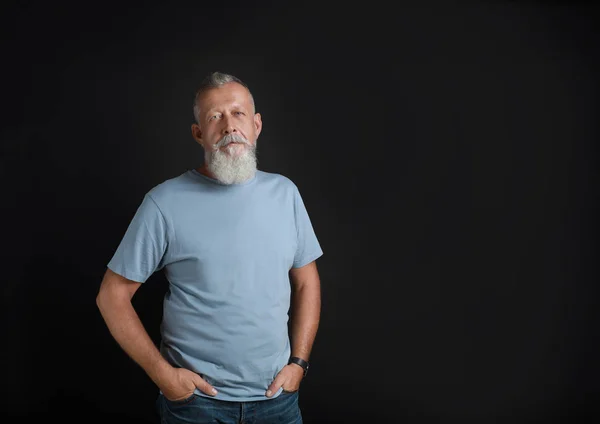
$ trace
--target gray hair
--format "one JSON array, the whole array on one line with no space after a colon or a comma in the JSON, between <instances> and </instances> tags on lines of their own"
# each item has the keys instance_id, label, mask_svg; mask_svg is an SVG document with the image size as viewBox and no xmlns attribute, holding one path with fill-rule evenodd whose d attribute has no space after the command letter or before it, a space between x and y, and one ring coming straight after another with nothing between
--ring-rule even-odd
<instances>
[{"instance_id":1,"label":"gray hair","mask_svg":"<svg viewBox=\"0 0 600 424\"><path fill-rule=\"evenodd\" d=\"M250 95L250 99L253 106L255 106L254 99L246 83L245 83L235 76L229 74L218 72L213 72L206 76L201 82L199 87L196 92L194 100L193 109L194 117L197 123L200 124L200 109L198 103L200 96L207 91L211 89L218 88L228 83L235 82L241 85L247 89Z\"/></svg>"}]
</instances>

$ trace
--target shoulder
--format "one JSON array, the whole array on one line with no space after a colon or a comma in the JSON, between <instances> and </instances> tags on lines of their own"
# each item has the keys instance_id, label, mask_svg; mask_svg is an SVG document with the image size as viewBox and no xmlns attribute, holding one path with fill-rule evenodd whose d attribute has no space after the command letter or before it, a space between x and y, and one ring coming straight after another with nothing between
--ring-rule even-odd
<instances>
[{"instance_id":1,"label":"shoulder","mask_svg":"<svg viewBox=\"0 0 600 424\"><path fill-rule=\"evenodd\" d=\"M284 175L278 173L268 172L260 170L257 170L257 175L261 182L264 184L277 186L279 188L288 190L293 191L297 191L298 189L297 185L288 177Z\"/></svg>"},{"instance_id":2,"label":"shoulder","mask_svg":"<svg viewBox=\"0 0 600 424\"><path fill-rule=\"evenodd\" d=\"M167 203L174 197L178 195L181 191L185 191L186 189L192 182L187 171L172 178L169 178L155 185L149 190L147 191L146 196L152 199L156 204Z\"/></svg>"}]
</instances>

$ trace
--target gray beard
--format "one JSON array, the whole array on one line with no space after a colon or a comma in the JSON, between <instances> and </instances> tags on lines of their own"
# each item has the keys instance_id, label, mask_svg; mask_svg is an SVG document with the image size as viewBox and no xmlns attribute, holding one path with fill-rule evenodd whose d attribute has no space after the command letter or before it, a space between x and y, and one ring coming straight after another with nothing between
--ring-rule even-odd
<instances>
[{"instance_id":1,"label":"gray beard","mask_svg":"<svg viewBox=\"0 0 600 424\"><path fill-rule=\"evenodd\" d=\"M230 155L218 149L214 151L205 151L205 160L207 168L214 177L220 182L227 185L234 184L238 184L249 180L255 175L257 168L256 145L246 145L244 152L240 155Z\"/></svg>"}]
</instances>

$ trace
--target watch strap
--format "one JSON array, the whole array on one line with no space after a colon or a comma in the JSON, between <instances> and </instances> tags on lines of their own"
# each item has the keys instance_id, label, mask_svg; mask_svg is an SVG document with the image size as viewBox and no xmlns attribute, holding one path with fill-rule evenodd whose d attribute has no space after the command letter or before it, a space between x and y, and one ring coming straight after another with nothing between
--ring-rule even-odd
<instances>
[{"instance_id":1,"label":"watch strap","mask_svg":"<svg viewBox=\"0 0 600 424\"><path fill-rule=\"evenodd\" d=\"M304 376L306 376L309 367L309 363L301 358L297 357L290 357L288 364L292 364L293 363L298 365L303 368L304 372Z\"/></svg>"}]
</instances>

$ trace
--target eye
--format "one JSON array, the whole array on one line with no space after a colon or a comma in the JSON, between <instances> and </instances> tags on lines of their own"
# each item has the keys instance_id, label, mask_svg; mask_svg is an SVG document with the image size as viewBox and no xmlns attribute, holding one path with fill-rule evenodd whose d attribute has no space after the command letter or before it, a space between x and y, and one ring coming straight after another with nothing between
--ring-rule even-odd
<instances>
[{"instance_id":1,"label":"eye","mask_svg":"<svg viewBox=\"0 0 600 424\"><path fill-rule=\"evenodd\" d=\"M240 111L237 111L233 113L235 114L233 115L240 116L246 115L244 113Z\"/></svg>"},{"instance_id":2,"label":"eye","mask_svg":"<svg viewBox=\"0 0 600 424\"><path fill-rule=\"evenodd\" d=\"M208 121L212 121L218 118L219 116L219 114L215 114L211 116L208 119Z\"/></svg>"}]
</instances>

